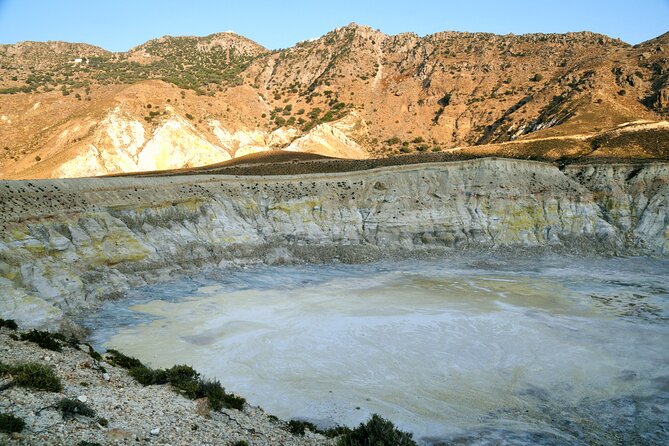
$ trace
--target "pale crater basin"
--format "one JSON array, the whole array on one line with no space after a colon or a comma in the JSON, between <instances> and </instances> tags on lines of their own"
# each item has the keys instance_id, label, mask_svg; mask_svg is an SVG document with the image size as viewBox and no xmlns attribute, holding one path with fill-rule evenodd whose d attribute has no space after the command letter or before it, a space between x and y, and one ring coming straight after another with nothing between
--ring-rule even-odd
<instances>
[{"instance_id":1,"label":"pale crater basin","mask_svg":"<svg viewBox=\"0 0 669 446\"><path fill-rule=\"evenodd\" d=\"M669 438L669 261L642 259L582 260L555 256L546 258L508 261L497 259L449 260L352 265L277 266L215 271L198 278L133 291L128 300L107 303L101 312L84 323L94 328L92 339L99 347L116 348L157 368L187 362L206 376L219 379L225 387L280 418L304 418L321 425L344 424L353 426L376 412L388 418L426 444L439 444L440 440L469 444L603 444L618 437L642 444L660 444Z\"/></svg>"}]
</instances>

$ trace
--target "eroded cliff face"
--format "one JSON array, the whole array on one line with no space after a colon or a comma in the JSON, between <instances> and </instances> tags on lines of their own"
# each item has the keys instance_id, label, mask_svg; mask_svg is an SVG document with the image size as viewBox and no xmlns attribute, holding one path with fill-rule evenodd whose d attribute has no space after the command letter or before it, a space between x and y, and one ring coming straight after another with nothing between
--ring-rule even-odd
<instances>
[{"instance_id":1,"label":"eroded cliff face","mask_svg":"<svg viewBox=\"0 0 669 446\"><path fill-rule=\"evenodd\" d=\"M570 166L563 172L551 164L503 159L484 159L459 162L403 166L347 173L272 177L184 176L0 182L0 294L0 317L11 317L26 325L55 325L66 315L97 305L100 299L120 296L125 289L181 275L205 266L258 262L327 261L361 262L391 256L417 256L427 252L459 252L464 250L520 248L565 250L586 254L648 254L664 256L669 255L669 164L653 164L634 166Z\"/></svg>"}]
</instances>

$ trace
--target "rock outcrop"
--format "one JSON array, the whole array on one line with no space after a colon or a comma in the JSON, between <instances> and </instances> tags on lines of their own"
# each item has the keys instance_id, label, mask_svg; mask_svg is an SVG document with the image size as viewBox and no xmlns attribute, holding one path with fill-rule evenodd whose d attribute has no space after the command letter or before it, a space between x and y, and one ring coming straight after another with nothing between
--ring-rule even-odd
<instances>
[{"instance_id":1,"label":"rock outcrop","mask_svg":"<svg viewBox=\"0 0 669 446\"><path fill-rule=\"evenodd\" d=\"M502 159L481 159L469 161L398 166L355 172L270 177L201 175L0 182L0 294L0 317L11 317L26 325L57 325L64 317L95 306L103 299L120 295L125 289L173 277L201 267L236 262L346 261L361 262L392 256L419 256L426 253L486 249L545 249L590 254L646 254L662 256L669 255L669 165L660 162L641 165L571 165L563 171L548 163Z\"/></svg>"}]
</instances>

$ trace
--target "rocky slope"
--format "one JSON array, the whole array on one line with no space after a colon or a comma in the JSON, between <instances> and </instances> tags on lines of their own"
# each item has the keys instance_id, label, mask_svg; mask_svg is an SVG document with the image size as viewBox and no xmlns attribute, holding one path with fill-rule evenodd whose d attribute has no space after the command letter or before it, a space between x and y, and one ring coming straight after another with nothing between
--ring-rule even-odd
<instances>
[{"instance_id":1,"label":"rocky slope","mask_svg":"<svg viewBox=\"0 0 669 446\"><path fill-rule=\"evenodd\" d=\"M259 408L245 405L244 410L224 409L217 411L208 409L206 400L190 400L176 393L166 385L141 386L126 371L104 359L89 355L87 346L64 346L60 352L44 349L31 342L23 342L13 338L17 334L0 327L0 350L2 354L2 364L10 366L23 363L36 363L53 369L62 384L62 391L52 392L15 386L3 389L0 401L0 412L24 419L25 427L20 433L8 434L0 432L0 441L4 444L33 446L48 445L106 444L125 445L137 444L176 445L244 444L261 446L286 445L332 445L334 441L308 431L305 436L291 435L285 428L285 423L269 417ZM58 407L58 402L65 398L82 401L95 412L94 416L64 414ZM4 385L12 381L11 376L1 372L0 382Z\"/></svg>"},{"instance_id":2,"label":"rocky slope","mask_svg":"<svg viewBox=\"0 0 669 446\"><path fill-rule=\"evenodd\" d=\"M202 267L257 262L333 261L360 262L395 256L414 256L475 250L557 250L587 255L636 253L663 256L669 255L669 164L663 163L569 165L563 170L546 163L505 159L481 159L458 162L395 166L352 172L271 176L184 175L0 182L0 292L4 297L0 305L0 316L13 318L29 326L58 326L64 317L97 305L101 299L118 297L128 288L174 277Z\"/></svg>"},{"instance_id":3,"label":"rocky slope","mask_svg":"<svg viewBox=\"0 0 669 446\"><path fill-rule=\"evenodd\" d=\"M68 177L202 165L256 152L282 148L348 158L363 158L415 152L439 152L457 147L597 133L637 120L658 121L669 113L669 36L665 35L636 46L593 33L510 35L444 32L422 37L412 34L389 36L365 26L353 24L284 50L270 51L235 33L221 33L203 37L162 37L121 54L83 44L25 42L0 46L0 175L4 178Z\"/></svg>"}]
</instances>

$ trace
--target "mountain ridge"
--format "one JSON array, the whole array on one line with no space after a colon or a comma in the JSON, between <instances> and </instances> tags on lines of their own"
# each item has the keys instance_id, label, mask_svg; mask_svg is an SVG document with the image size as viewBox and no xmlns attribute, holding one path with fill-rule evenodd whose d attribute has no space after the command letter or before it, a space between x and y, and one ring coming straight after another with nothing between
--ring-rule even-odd
<instances>
[{"instance_id":1,"label":"mountain ridge","mask_svg":"<svg viewBox=\"0 0 669 446\"><path fill-rule=\"evenodd\" d=\"M0 136L6 148L0 150L0 177L18 177L29 171L38 176L108 174L128 170L156 134L164 135L168 127L175 139L163 138L161 153L175 146L184 165L172 164L165 168L194 167L205 159L213 163L254 152L292 147L309 147L311 152L343 157L379 157L499 143L516 139L600 132L628 122L664 120L669 114L669 45L661 45L667 34L634 46L617 39L591 32L509 35L444 31L422 36L411 33L388 35L367 26L353 23L283 50L269 50L238 33L224 32L201 36L165 36L150 40L127 51L115 53L87 44L33 43L0 46ZM56 158L94 166L84 171L64 171L43 161ZM204 158L191 154L178 140L182 137L212 152ZM126 124L109 127L109 118L119 106ZM144 135L140 145L121 130L130 125Z\"/></svg>"}]
</instances>

